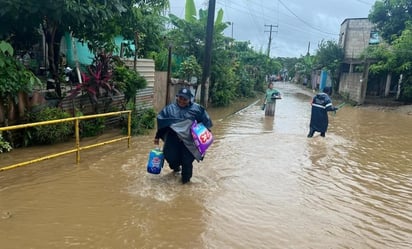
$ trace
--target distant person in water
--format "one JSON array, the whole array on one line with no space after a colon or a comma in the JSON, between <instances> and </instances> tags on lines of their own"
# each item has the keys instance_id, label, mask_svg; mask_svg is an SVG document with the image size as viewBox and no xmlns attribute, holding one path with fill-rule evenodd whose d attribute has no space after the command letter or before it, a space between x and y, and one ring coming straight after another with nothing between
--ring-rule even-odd
<instances>
[{"instance_id":1,"label":"distant person in water","mask_svg":"<svg viewBox=\"0 0 412 249\"><path fill-rule=\"evenodd\" d=\"M280 99L281 98L281 94L278 90L274 88L274 83L271 81L268 85L268 87L267 87L263 101L262 110L265 110L266 105L268 104L276 101L276 99Z\"/></svg>"},{"instance_id":2,"label":"distant person in water","mask_svg":"<svg viewBox=\"0 0 412 249\"><path fill-rule=\"evenodd\" d=\"M329 96L332 92L332 87L325 87L322 92L315 95L312 100L311 107L312 105L311 112L310 127L308 137L313 137L315 132L320 132L321 137L325 137L327 131L328 125L328 114L327 112L331 111L335 111L339 108L334 107L331 100Z\"/></svg>"}]
</instances>

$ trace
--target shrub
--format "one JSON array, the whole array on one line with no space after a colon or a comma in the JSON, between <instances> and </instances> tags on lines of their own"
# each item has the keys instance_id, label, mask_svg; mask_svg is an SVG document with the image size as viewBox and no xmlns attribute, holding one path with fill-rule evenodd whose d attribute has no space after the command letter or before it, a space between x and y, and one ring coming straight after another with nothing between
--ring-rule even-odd
<instances>
[{"instance_id":1,"label":"shrub","mask_svg":"<svg viewBox=\"0 0 412 249\"><path fill-rule=\"evenodd\" d=\"M155 119L157 114L153 108L140 109L136 109L133 107L131 107L132 111L131 118L131 135L134 135L145 134L147 130L152 129L155 127ZM124 119L123 129L123 133L127 133L127 119ZM134 105L131 103L129 103L129 107Z\"/></svg>"},{"instance_id":2,"label":"shrub","mask_svg":"<svg viewBox=\"0 0 412 249\"><path fill-rule=\"evenodd\" d=\"M197 62L196 57L195 57L192 55L188 57L181 63L180 68L178 72L179 78L189 81L191 80L191 77L201 78L200 77L202 73L202 69L201 67Z\"/></svg>"},{"instance_id":3,"label":"shrub","mask_svg":"<svg viewBox=\"0 0 412 249\"><path fill-rule=\"evenodd\" d=\"M102 134L104 129L105 129L105 123L106 119L103 117L99 117L101 118L96 118L90 119L80 120L79 127L80 125L80 137L91 137L96 136ZM80 111L76 109L76 117L80 117L85 115Z\"/></svg>"},{"instance_id":4,"label":"shrub","mask_svg":"<svg viewBox=\"0 0 412 249\"><path fill-rule=\"evenodd\" d=\"M4 41L0 41L0 97L3 101L2 100L3 107L5 111L3 114L3 118L8 117L9 105L15 105L19 104L26 108L22 103L18 103L18 94L23 92L26 93L30 93L36 87L40 87L42 84L39 78L36 77L30 70L26 69L24 65L15 57L14 50L10 44ZM24 116L25 112L19 113L18 117ZM12 121L16 120L9 120L9 125Z\"/></svg>"},{"instance_id":5,"label":"shrub","mask_svg":"<svg viewBox=\"0 0 412 249\"><path fill-rule=\"evenodd\" d=\"M54 144L60 142L66 141L72 136L74 127L73 122L65 122L61 123L53 124L48 125L36 126L32 128L31 137L33 139L32 144ZM70 114L64 111L59 108L46 108L37 113L32 113L30 116L31 122L37 122L55 120L67 118L71 118Z\"/></svg>"},{"instance_id":6,"label":"shrub","mask_svg":"<svg viewBox=\"0 0 412 249\"><path fill-rule=\"evenodd\" d=\"M81 120L80 123L80 136L83 137L91 137L96 136L102 134L105 128L105 118L101 117L103 118L98 118L85 120Z\"/></svg>"},{"instance_id":7,"label":"shrub","mask_svg":"<svg viewBox=\"0 0 412 249\"><path fill-rule=\"evenodd\" d=\"M125 66L124 65L120 65L115 67L113 80L116 81L119 90L124 93L126 102L128 102L135 99L137 90L142 89L146 87L147 83L146 79L143 77L137 72L133 70L129 69Z\"/></svg>"},{"instance_id":8,"label":"shrub","mask_svg":"<svg viewBox=\"0 0 412 249\"><path fill-rule=\"evenodd\" d=\"M4 137L3 139L2 134L0 134L0 153L6 152L10 152L8 151L12 150L12 148L8 142L4 140Z\"/></svg>"}]
</instances>

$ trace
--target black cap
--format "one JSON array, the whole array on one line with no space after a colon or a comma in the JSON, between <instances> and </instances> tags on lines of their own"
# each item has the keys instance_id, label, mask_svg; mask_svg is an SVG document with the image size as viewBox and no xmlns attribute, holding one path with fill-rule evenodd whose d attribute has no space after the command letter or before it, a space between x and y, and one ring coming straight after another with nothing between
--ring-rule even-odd
<instances>
[{"instance_id":1,"label":"black cap","mask_svg":"<svg viewBox=\"0 0 412 249\"><path fill-rule=\"evenodd\" d=\"M328 86L327 86L323 88L323 93L325 93L329 95L333 94L332 93L332 87Z\"/></svg>"},{"instance_id":2,"label":"black cap","mask_svg":"<svg viewBox=\"0 0 412 249\"><path fill-rule=\"evenodd\" d=\"M191 89L186 88L182 88L182 90L181 88L176 96L179 97L179 96L189 100L191 100L191 99L193 96L190 90Z\"/></svg>"}]
</instances>

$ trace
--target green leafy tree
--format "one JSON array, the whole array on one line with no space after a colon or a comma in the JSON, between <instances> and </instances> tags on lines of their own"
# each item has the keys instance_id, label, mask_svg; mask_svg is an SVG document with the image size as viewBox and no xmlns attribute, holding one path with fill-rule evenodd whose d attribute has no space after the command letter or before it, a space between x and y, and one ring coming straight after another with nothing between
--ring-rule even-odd
<instances>
[{"instance_id":1,"label":"green leafy tree","mask_svg":"<svg viewBox=\"0 0 412 249\"><path fill-rule=\"evenodd\" d=\"M178 61L185 61L187 57L194 56L200 66L204 64L204 51L205 47L207 19L208 11L200 9L197 14L193 0L186 0L185 19L181 19L173 14L169 14L169 18L171 23L175 28L170 31L167 36L173 43L172 45L174 54ZM214 28L212 52L212 74L210 79L209 98L214 94L212 89L223 89L219 87L214 87L214 84L228 84L227 80L222 79L227 77L225 74L230 72L228 70L224 71L217 69L215 65L223 65L225 66L230 65L229 60L222 64L222 60L228 59L224 55L229 39L224 37L223 32L228 26L228 24L222 22L223 16L223 11L219 9L214 24Z\"/></svg>"},{"instance_id":2,"label":"green leafy tree","mask_svg":"<svg viewBox=\"0 0 412 249\"><path fill-rule=\"evenodd\" d=\"M179 72L178 73L180 78L185 80L190 81L191 77L195 77L199 79L201 75L202 71L201 67L196 60L196 59L193 55L188 57L187 56L186 60L181 63Z\"/></svg>"},{"instance_id":3,"label":"green leafy tree","mask_svg":"<svg viewBox=\"0 0 412 249\"><path fill-rule=\"evenodd\" d=\"M0 41L0 97L1 101L0 102L2 106L0 108L3 108L5 117L7 117L9 113L8 112L10 105L14 106L18 104L22 105L24 103L18 103L19 99L17 97L19 93L28 93L32 92L33 88L41 85L40 80L18 60L14 56L14 50L12 46L8 43L4 41ZM24 116L24 113L20 113L18 117ZM0 117L0 120L4 120L4 117ZM27 108L26 106L23 106L23 110ZM17 121L15 120L9 120L12 121Z\"/></svg>"},{"instance_id":4,"label":"green leafy tree","mask_svg":"<svg viewBox=\"0 0 412 249\"><path fill-rule=\"evenodd\" d=\"M167 18L162 16L162 12L169 7L169 1L165 0L154 0L150 1L138 0L131 0L126 2L126 10L120 15L115 15L112 20L107 20L106 24L98 27L99 28L90 34L90 30L84 30L82 37L88 41L94 41L93 48L98 49L107 45L111 45L107 48L112 52L113 41L115 35L122 35L127 42L123 45L127 45L125 53L128 56L134 56L146 58L153 52L159 52L165 49L165 36L166 32L165 25Z\"/></svg>"},{"instance_id":5,"label":"green leafy tree","mask_svg":"<svg viewBox=\"0 0 412 249\"><path fill-rule=\"evenodd\" d=\"M295 71L295 77L300 83L301 81L301 79L305 78L305 77L310 80L312 71L315 69L314 65L315 60L315 56L308 53L304 56L300 57L294 67Z\"/></svg>"},{"instance_id":6,"label":"green leafy tree","mask_svg":"<svg viewBox=\"0 0 412 249\"><path fill-rule=\"evenodd\" d=\"M319 44L314 59L314 63L315 67L320 68L327 70L330 74L332 81L332 85L336 91L338 89L339 75L339 69L344 57L344 50L334 41L326 41L322 40Z\"/></svg>"},{"instance_id":7,"label":"green leafy tree","mask_svg":"<svg viewBox=\"0 0 412 249\"><path fill-rule=\"evenodd\" d=\"M1 25L0 32L0 39L7 39L23 47L22 42L17 41L28 41L33 40L33 34L39 31L40 26L45 38L48 49L48 59L49 71L57 83L56 89L60 90L60 83L58 66L59 50L60 48L59 43L65 32L70 32L82 41L88 42L89 48L98 53L104 48L106 52L111 52L115 49L113 38L117 35L123 35L128 39L134 36L136 32L140 34L140 42L145 41L145 46L150 47L152 42L160 39L159 30L162 24L159 20L160 18L160 10L166 8L170 2L166 0L98 0L94 1L60 0L55 1L45 0L32 1L30 0L17 0L15 1L2 1L0 12L0 23L6 23L9 25ZM59 90L57 95L61 96ZM26 43L25 47L29 47Z\"/></svg>"},{"instance_id":8,"label":"green leafy tree","mask_svg":"<svg viewBox=\"0 0 412 249\"><path fill-rule=\"evenodd\" d=\"M412 72L411 74L412 66L412 24L408 24L407 28L403 31L400 37L394 41L393 45L393 49L396 59L394 62L396 62L397 66L395 70L398 74L403 74L403 78L401 95L401 99L408 102L412 102Z\"/></svg>"},{"instance_id":9,"label":"green leafy tree","mask_svg":"<svg viewBox=\"0 0 412 249\"><path fill-rule=\"evenodd\" d=\"M283 67L283 69L287 70L288 76L293 78L295 75L295 65L298 61L298 58L279 57L281 58L277 58L277 59Z\"/></svg>"},{"instance_id":10,"label":"green leafy tree","mask_svg":"<svg viewBox=\"0 0 412 249\"><path fill-rule=\"evenodd\" d=\"M412 20L412 0L384 0L382 1L376 1L371 10L369 15L369 19L376 25L380 35L385 40L390 43L400 36L402 32L406 26L406 22Z\"/></svg>"},{"instance_id":11,"label":"green leafy tree","mask_svg":"<svg viewBox=\"0 0 412 249\"><path fill-rule=\"evenodd\" d=\"M361 55L361 59L366 59L371 60L376 62L370 65L369 70L370 74L383 76L391 72L394 67L395 58L395 54L394 54L392 49L388 43L381 43L374 46L367 47L365 51Z\"/></svg>"},{"instance_id":12,"label":"green leafy tree","mask_svg":"<svg viewBox=\"0 0 412 249\"><path fill-rule=\"evenodd\" d=\"M3 1L0 13L0 23L8 23L7 28L2 28L0 36L9 38L13 37L14 41L20 41L25 39L41 26L47 45L49 70L53 78L57 84L57 94L61 97L58 66L59 50L60 48L59 43L65 32L73 32L79 36L85 29L89 34L93 34L102 25L115 16L125 12L128 1L116 0L109 1L103 0L92 1L60 0L56 1L44 0L33 1L29 0L17 0L13 1ZM19 29L24 31L26 32L19 31Z\"/></svg>"},{"instance_id":13,"label":"green leafy tree","mask_svg":"<svg viewBox=\"0 0 412 249\"><path fill-rule=\"evenodd\" d=\"M386 0L384 1L377 1L372 8L369 17L372 22L376 25L380 35L387 43L383 43L378 46L374 46L366 50L364 55L377 61L370 66L371 74L388 74L403 75L400 98L405 101L412 102L412 85L411 68L412 54L411 50L412 12L412 0Z\"/></svg>"},{"instance_id":14,"label":"green leafy tree","mask_svg":"<svg viewBox=\"0 0 412 249\"><path fill-rule=\"evenodd\" d=\"M262 91L266 89L265 78L267 74L277 74L283 67L280 61L275 59L270 58L261 52L257 52L250 46L250 42L237 42L231 38L223 36L223 32L230 24L223 22L223 11L219 9L214 24L214 28L212 52L212 60L209 91L208 96L212 104L216 106L226 106L236 99L244 97L250 97L255 95L256 91ZM169 40L173 41L173 54L177 61L183 61L190 56L194 56L199 64L203 66L204 58L204 51L207 20L208 11L200 9L197 13L193 0L186 0L185 18L181 19L172 14L169 15L170 21L174 27L167 35Z\"/></svg>"}]
</instances>

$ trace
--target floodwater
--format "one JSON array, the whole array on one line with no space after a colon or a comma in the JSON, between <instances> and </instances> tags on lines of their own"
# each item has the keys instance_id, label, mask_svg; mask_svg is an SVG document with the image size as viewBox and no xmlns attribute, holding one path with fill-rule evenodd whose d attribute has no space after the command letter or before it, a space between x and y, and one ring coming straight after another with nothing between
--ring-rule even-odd
<instances>
[{"instance_id":1,"label":"floodwater","mask_svg":"<svg viewBox=\"0 0 412 249\"><path fill-rule=\"evenodd\" d=\"M81 162L76 166L74 154L10 170L0 172L0 248L5 249L105 248L110 249L153 248L312 248L316 249L343 248L367 249L371 248L412 249L412 116L346 106L330 117L329 131L324 139L317 134L311 139L307 137L310 109L310 97L289 83L276 83L275 87L282 91L284 98L277 103L275 117L265 117L258 102L227 116L229 109L209 109L215 124L212 130L216 139L203 161L195 164L192 182L181 186L179 176L174 176L166 164L160 175L151 175L146 172L148 153L153 147L153 133L132 138L131 148L127 149L126 141L111 144L81 152ZM18 158L23 160L42 151L54 152L62 149L65 145L23 149L0 155L0 167Z\"/></svg>"}]
</instances>

